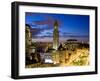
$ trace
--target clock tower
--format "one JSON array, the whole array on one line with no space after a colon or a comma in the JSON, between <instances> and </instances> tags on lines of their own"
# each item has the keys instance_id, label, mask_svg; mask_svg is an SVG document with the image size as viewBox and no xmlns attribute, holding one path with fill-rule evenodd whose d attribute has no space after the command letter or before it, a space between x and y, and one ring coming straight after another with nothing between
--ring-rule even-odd
<instances>
[{"instance_id":1,"label":"clock tower","mask_svg":"<svg viewBox=\"0 0 100 81\"><path fill-rule=\"evenodd\" d=\"M53 49L57 50L59 45L59 35L58 26L58 22L56 21L55 20L54 25L53 38Z\"/></svg>"}]
</instances>

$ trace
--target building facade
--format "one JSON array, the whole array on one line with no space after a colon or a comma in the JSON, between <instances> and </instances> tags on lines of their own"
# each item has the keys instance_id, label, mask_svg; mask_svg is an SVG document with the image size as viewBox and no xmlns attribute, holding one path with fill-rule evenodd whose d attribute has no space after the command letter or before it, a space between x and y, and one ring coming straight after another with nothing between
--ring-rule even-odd
<instances>
[{"instance_id":1,"label":"building facade","mask_svg":"<svg viewBox=\"0 0 100 81\"><path fill-rule=\"evenodd\" d=\"M58 23L59 22L55 21L54 25L53 38L53 49L57 50L59 46L59 34L58 27Z\"/></svg>"}]
</instances>

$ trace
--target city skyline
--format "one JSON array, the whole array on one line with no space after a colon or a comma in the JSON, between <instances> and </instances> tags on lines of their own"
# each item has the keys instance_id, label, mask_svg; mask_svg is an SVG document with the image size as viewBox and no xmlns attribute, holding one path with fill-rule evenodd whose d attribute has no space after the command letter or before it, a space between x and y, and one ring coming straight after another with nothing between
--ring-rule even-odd
<instances>
[{"instance_id":1,"label":"city skyline","mask_svg":"<svg viewBox=\"0 0 100 81\"><path fill-rule=\"evenodd\" d=\"M33 39L33 41L40 41L42 42L47 41L52 42L53 40L53 36L54 24L55 20L57 20L59 28L59 38L60 36L59 40L62 41L66 41L68 39L77 39L79 41L84 41L89 42L89 16L87 15L80 15L64 14L58 14L42 13L36 13L26 12L25 23L26 24L30 25Z\"/></svg>"}]
</instances>

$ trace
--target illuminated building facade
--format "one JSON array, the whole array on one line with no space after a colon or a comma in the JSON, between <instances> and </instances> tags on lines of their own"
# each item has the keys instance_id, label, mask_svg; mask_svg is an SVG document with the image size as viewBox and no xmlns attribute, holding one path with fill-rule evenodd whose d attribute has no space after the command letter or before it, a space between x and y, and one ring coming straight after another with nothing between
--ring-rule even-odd
<instances>
[{"instance_id":1,"label":"illuminated building facade","mask_svg":"<svg viewBox=\"0 0 100 81\"><path fill-rule=\"evenodd\" d=\"M59 22L55 21L54 25L53 38L53 49L57 50L59 46L59 34L58 27L58 23Z\"/></svg>"},{"instance_id":2,"label":"illuminated building facade","mask_svg":"<svg viewBox=\"0 0 100 81\"><path fill-rule=\"evenodd\" d=\"M30 30L30 26L26 24L25 37L25 41L27 46L28 46L32 44L32 35Z\"/></svg>"}]
</instances>

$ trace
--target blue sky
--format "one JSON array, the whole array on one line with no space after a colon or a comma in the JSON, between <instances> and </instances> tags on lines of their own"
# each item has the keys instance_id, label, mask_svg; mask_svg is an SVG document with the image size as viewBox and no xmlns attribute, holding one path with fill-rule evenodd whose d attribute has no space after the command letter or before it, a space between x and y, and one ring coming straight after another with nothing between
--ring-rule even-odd
<instances>
[{"instance_id":1,"label":"blue sky","mask_svg":"<svg viewBox=\"0 0 100 81\"><path fill-rule=\"evenodd\" d=\"M58 25L59 35L59 37L60 35L59 40L64 41L66 41L68 39L77 39L83 41L89 41L89 16L87 15L81 15L65 14L58 14L54 13L56 14L44 13L36 13L26 12L25 21L26 24L30 25L33 39L37 41L52 41L53 37L52 38L53 34L54 27L54 23L57 19Z\"/></svg>"}]
</instances>

